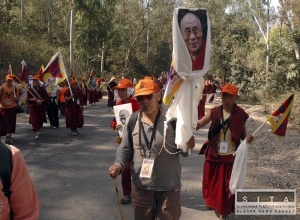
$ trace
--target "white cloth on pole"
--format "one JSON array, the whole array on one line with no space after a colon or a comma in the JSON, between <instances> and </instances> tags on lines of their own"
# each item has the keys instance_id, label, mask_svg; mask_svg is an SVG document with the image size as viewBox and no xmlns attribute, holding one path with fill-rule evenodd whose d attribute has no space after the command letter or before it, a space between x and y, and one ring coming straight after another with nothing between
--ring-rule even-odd
<instances>
[{"instance_id":1,"label":"white cloth on pole","mask_svg":"<svg viewBox=\"0 0 300 220\"><path fill-rule=\"evenodd\" d=\"M247 167L248 149L249 144L246 142L246 138L239 146L235 154L235 158L233 167L230 180L229 186L230 192L232 195L235 194L235 190L237 189L241 189L244 187L246 180Z\"/></svg>"},{"instance_id":2,"label":"white cloth on pole","mask_svg":"<svg viewBox=\"0 0 300 220\"><path fill-rule=\"evenodd\" d=\"M202 70L192 71L192 60L190 54L182 36L178 22L178 11L181 9L174 9L172 34L173 32L173 54L174 68L178 75L184 80L175 94L174 99L166 115L166 120L168 121L175 117L177 118L176 131L176 137L175 142L178 148L183 149L183 151L187 151L187 146L186 144L192 135L198 119L197 110L200 98L200 94L202 94L203 88L201 81L203 82L203 75L208 72L209 67L210 57L211 37L210 26L207 12L207 31L205 55L204 65ZM199 10L197 9L189 9L192 10Z\"/></svg>"}]
</instances>

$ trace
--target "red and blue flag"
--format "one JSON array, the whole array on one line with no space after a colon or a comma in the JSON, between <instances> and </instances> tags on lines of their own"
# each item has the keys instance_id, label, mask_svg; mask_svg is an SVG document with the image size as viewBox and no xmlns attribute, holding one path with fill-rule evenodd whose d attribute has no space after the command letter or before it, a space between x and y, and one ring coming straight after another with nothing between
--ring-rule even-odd
<instances>
[{"instance_id":1,"label":"red and blue flag","mask_svg":"<svg viewBox=\"0 0 300 220\"><path fill-rule=\"evenodd\" d=\"M273 114L268 117L268 120L271 124L271 128L273 133L279 136L285 136L287 128L289 116L293 105L294 99L295 94L292 94Z\"/></svg>"}]
</instances>

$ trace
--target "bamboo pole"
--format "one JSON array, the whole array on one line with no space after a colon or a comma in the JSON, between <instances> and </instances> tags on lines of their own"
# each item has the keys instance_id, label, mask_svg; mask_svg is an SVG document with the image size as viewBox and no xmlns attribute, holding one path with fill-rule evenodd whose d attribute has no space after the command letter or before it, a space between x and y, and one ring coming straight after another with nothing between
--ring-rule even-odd
<instances>
[{"instance_id":1,"label":"bamboo pole","mask_svg":"<svg viewBox=\"0 0 300 220\"><path fill-rule=\"evenodd\" d=\"M116 179L114 177L114 185L115 187L117 200L120 214L121 220L124 220L124 218L120 202L119 193L119 191L117 185Z\"/></svg>"}]
</instances>

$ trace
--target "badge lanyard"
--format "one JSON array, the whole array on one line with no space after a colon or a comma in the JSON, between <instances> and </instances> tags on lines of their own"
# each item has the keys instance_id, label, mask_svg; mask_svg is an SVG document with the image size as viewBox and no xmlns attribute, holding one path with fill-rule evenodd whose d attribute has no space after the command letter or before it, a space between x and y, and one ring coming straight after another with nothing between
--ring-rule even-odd
<instances>
[{"instance_id":1,"label":"badge lanyard","mask_svg":"<svg viewBox=\"0 0 300 220\"><path fill-rule=\"evenodd\" d=\"M224 136L224 142L225 140L226 134L228 130L231 116L231 114L230 112L230 116L229 116L227 125L224 124L224 120L223 109L223 105L221 110L222 114L222 128Z\"/></svg>"},{"instance_id":2,"label":"badge lanyard","mask_svg":"<svg viewBox=\"0 0 300 220\"><path fill-rule=\"evenodd\" d=\"M144 139L149 150L148 153L148 158L150 158L152 145L156 132L157 128L158 121L160 114L160 109L159 109L155 119L154 126L153 124L153 129L150 141L150 143L146 135L144 127L141 121L141 116L139 119L140 127L142 131Z\"/></svg>"}]
</instances>

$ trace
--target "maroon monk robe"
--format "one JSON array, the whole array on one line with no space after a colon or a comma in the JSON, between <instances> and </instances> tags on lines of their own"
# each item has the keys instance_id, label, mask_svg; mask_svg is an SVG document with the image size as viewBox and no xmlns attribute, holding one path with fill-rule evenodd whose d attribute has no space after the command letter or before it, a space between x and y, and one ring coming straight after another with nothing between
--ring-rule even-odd
<instances>
[{"instance_id":1,"label":"maroon monk robe","mask_svg":"<svg viewBox=\"0 0 300 220\"><path fill-rule=\"evenodd\" d=\"M1 136L4 136L8 134L15 133L16 129L16 108L14 107L12 108L2 108L0 109L1 125Z\"/></svg>"},{"instance_id":2,"label":"maroon monk robe","mask_svg":"<svg viewBox=\"0 0 300 220\"><path fill-rule=\"evenodd\" d=\"M97 91L95 90L90 90L89 95L89 104L93 104L93 103L97 102Z\"/></svg>"},{"instance_id":3,"label":"maroon monk robe","mask_svg":"<svg viewBox=\"0 0 300 220\"><path fill-rule=\"evenodd\" d=\"M39 132L43 125L43 122L47 122L46 116L45 113L45 106L47 102L48 104L50 100L48 95L44 87L35 87L34 90L31 88L30 88L28 93L27 94L27 100L29 103L30 113L29 124L32 124L33 130L35 132ZM35 97L42 100L43 98L44 102L43 103L38 105L36 102L30 100ZM35 94L38 93L39 95Z\"/></svg>"},{"instance_id":4,"label":"maroon monk robe","mask_svg":"<svg viewBox=\"0 0 300 220\"><path fill-rule=\"evenodd\" d=\"M205 105L207 96L206 87L204 87L202 94L202 98L199 103L198 108L198 120L200 120L205 114Z\"/></svg>"},{"instance_id":5,"label":"maroon monk robe","mask_svg":"<svg viewBox=\"0 0 300 220\"><path fill-rule=\"evenodd\" d=\"M84 126L83 108L84 107L82 107L84 103L83 94L80 88L78 87L77 89L73 89L72 87L72 92L74 96L74 102L73 99L68 100L66 106L66 127L72 129L70 130L75 130L78 128L82 128L83 124ZM68 90L65 95L66 97L70 97L71 93L70 94L70 90Z\"/></svg>"}]
</instances>

